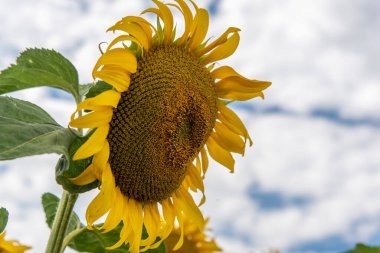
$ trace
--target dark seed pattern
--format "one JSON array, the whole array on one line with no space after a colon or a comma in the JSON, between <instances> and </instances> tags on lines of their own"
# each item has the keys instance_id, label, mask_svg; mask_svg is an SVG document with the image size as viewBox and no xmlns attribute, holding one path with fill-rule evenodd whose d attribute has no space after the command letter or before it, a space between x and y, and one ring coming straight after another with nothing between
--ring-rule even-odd
<instances>
[{"instance_id":1,"label":"dark seed pattern","mask_svg":"<svg viewBox=\"0 0 380 253\"><path fill-rule=\"evenodd\" d=\"M211 133L216 120L217 108L217 98L214 87L214 82L208 70L200 63L199 58L193 55L182 48L174 46L166 46L151 50L138 60L138 68L136 73L131 75L131 83L128 90L122 93L118 106L114 111L109 133L107 138L110 144L110 164L115 178L116 184L124 195L141 202L156 202L168 198L181 184L185 176L188 164L193 161Z\"/></svg>"}]
</instances>

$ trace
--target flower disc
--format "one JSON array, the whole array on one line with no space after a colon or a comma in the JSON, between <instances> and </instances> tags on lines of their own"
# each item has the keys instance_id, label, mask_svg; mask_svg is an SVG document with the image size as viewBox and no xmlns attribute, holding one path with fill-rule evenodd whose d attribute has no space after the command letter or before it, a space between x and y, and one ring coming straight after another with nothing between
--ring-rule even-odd
<instances>
[{"instance_id":1,"label":"flower disc","mask_svg":"<svg viewBox=\"0 0 380 253\"><path fill-rule=\"evenodd\" d=\"M153 202L160 201L170 196L181 184L186 174L187 167L194 159L206 142L215 124L217 111L217 97L214 86L214 81L207 69L200 63L199 59L181 47L171 45L156 48L149 51L138 61L137 73L131 75L131 83L128 90L122 93L119 103L113 114L107 139L110 145L110 162L116 184L125 195L142 202Z\"/></svg>"}]
</instances>

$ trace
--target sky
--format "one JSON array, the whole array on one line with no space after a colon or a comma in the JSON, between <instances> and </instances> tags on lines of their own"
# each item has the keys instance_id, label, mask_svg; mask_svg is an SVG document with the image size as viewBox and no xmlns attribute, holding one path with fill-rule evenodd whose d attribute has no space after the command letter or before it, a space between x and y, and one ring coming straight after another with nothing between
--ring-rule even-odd
<instances>
[{"instance_id":1,"label":"sky","mask_svg":"<svg viewBox=\"0 0 380 253\"><path fill-rule=\"evenodd\" d=\"M265 100L257 99L247 102L236 102L231 105L247 126L254 140L254 146L247 149L244 158L236 156L235 174L231 174L219 164L212 163L205 180L207 200L201 210L211 218L210 223L217 241L228 253L241 253L264 252L275 247L286 253L339 252L352 248L357 241L380 246L380 204L378 200L380 180L380 98L380 53L379 49L380 2L375 0L266 0L204 0L197 3L211 12L209 36L215 38L231 26L242 28L239 48L235 54L221 63L230 65L249 78L273 81L272 86L265 91ZM24 48L43 47L58 50L78 68L81 83L92 82L91 71L99 55L98 44L111 39L114 35L105 33L106 29L123 16L139 14L142 9L153 5L147 0L1 0L0 21L0 69L7 68ZM61 196L62 190L54 181L54 167L59 155L43 155L0 162L0 205L9 209L8 237L18 239L35 247L31 252L43 252L49 232L40 203L41 196L45 191ZM9 95L36 103L46 110L63 126L67 126L70 114L75 110L75 102L64 92L46 88L35 88L9 94ZM75 211L83 218L86 207L97 192L95 190L80 196ZM181 25L182 19L177 15L177 25Z\"/></svg>"}]
</instances>

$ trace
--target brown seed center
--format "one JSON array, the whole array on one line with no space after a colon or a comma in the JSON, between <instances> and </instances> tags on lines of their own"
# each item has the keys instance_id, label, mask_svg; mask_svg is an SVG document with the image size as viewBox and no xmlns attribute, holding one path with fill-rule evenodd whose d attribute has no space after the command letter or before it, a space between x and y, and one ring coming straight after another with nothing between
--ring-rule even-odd
<instances>
[{"instance_id":1,"label":"brown seed center","mask_svg":"<svg viewBox=\"0 0 380 253\"><path fill-rule=\"evenodd\" d=\"M215 124L217 109L217 98L214 87L214 82L208 70L200 63L199 59L182 48L174 46L166 46L154 49L145 54L138 62L137 72L131 76L131 83L129 89L123 93L117 107L114 111L109 133L107 138L110 144L110 164L117 184L123 194L127 196L142 202L157 202L169 197L181 184L186 174L187 167L194 159L207 140Z\"/></svg>"}]
</instances>

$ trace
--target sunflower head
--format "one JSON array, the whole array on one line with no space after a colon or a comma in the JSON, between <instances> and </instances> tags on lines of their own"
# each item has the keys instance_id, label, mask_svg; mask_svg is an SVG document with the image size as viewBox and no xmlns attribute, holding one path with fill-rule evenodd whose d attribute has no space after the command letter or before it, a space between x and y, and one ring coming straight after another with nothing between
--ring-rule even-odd
<instances>
[{"instance_id":1,"label":"sunflower head","mask_svg":"<svg viewBox=\"0 0 380 253\"><path fill-rule=\"evenodd\" d=\"M167 248L167 253L209 253L222 252L222 250L216 243L214 239L209 239L207 235L205 230L201 231L197 226L190 221L185 218L183 227L184 239L183 244L178 250L174 251L172 249L175 244L181 235L181 229L179 228L174 229L165 241Z\"/></svg>"},{"instance_id":2,"label":"sunflower head","mask_svg":"<svg viewBox=\"0 0 380 253\"><path fill-rule=\"evenodd\" d=\"M233 54L239 44L239 29L231 27L214 41L205 40L207 34L209 21L208 12L191 1L191 7L183 0L176 0L172 3L165 4L157 0L152 0L157 7L143 10L142 14L151 13L157 15L158 25L154 26L141 16L126 16L111 27L108 31L121 32L108 46L107 50L100 56L93 70L93 77L109 83L113 88L80 103L70 122L71 127L94 129L88 139L78 150L74 156L74 160L93 157L91 165L80 175L71 181L81 186L97 180L101 182L100 192L88 207L86 215L89 228L102 216L107 214L106 222L100 229L104 232L110 231L120 223L124 225L118 242L109 248L115 248L125 243L129 244L130 250L133 253L156 247L173 231L174 224L178 223L181 231L179 239L174 248L178 249L184 241L183 225L185 216L203 232L204 219L188 190L204 192L203 179L207 169L209 156L233 172L234 162L231 152L243 154L247 141L252 145L251 139L244 125L237 115L226 106L227 102L237 100L243 101L256 97L264 97L262 92L271 83L247 79L228 66L224 66L214 69L215 62L223 59ZM183 34L176 37L172 11L179 11L184 17L185 25ZM147 230L148 238L141 239L143 225ZM74 116L83 109L91 112L83 116ZM158 236L161 240L156 242ZM202 203L205 199L203 194Z\"/></svg>"}]
</instances>

